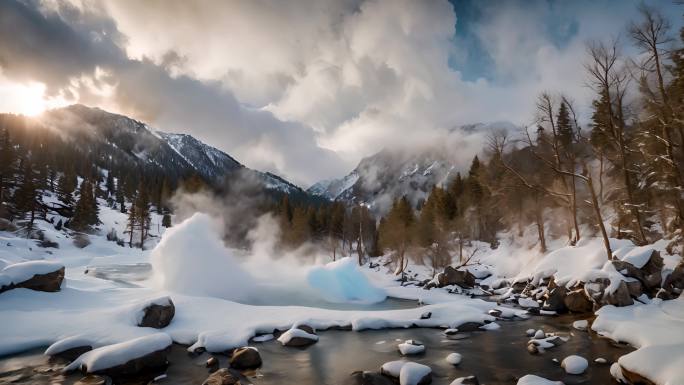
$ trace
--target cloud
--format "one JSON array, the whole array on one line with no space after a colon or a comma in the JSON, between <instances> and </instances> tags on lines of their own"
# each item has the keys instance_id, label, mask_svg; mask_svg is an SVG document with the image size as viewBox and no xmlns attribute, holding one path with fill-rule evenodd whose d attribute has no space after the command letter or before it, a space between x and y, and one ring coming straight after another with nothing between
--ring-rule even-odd
<instances>
[{"instance_id":1,"label":"cloud","mask_svg":"<svg viewBox=\"0 0 684 385\"><path fill-rule=\"evenodd\" d=\"M49 92L137 117L165 130L189 133L232 154L248 166L276 172L306 186L322 178L341 176L362 158L385 148L441 141L454 125L505 120L524 125L532 120L535 96L543 90L562 91L579 102L581 111L586 111L591 102L582 67L585 40L619 34L635 15L636 3L611 1L587 2L536 1L468 2L389 0L213 1L155 0L147 1L121 0L25 1L9 0L0 3L0 68L4 77L16 81L37 81L45 83Z\"/></svg>"}]
</instances>

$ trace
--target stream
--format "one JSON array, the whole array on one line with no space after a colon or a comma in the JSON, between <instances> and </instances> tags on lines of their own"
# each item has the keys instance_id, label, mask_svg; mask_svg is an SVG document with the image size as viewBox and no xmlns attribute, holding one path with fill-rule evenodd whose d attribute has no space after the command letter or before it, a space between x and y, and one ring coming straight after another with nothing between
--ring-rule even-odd
<instances>
[{"instance_id":1,"label":"stream","mask_svg":"<svg viewBox=\"0 0 684 385\"><path fill-rule=\"evenodd\" d=\"M631 351L630 347L616 344L589 331L574 330L572 322L584 318L576 315L532 316L527 320L497 321L502 327L498 329L446 336L441 329L416 328L355 331L328 330L318 332L319 342L306 348L285 347L276 341L254 342L250 345L258 348L263 360L263 366L255 372L246 374L248 380L256 385L297 384L334 385L347 383L352 372L359 370L377 371L384 362L402 359L396 345L408 339L418 340L426 345L426 353L406 358L432 367L433 385L450 384L455 378L476 375L482 385L516 384L517 379L527 374L533 374L553 380L559 380L567 384L609 384L614 382L609 372L610 364ZM67 362L45 356L43 347L12 356L0 357L0 384L75 384L82 385L103 383L102 378L95 376L84 377L78 373L64 375L60 372ZM174 344L168 357L170 364L166 371L166 377L158 380L159 384L177 385L184 384L201 384L211 372L204 366L210 354L189 354L184 346ZM144 279L149 270L145 265L127 265L128 267L109 266L91 269L88 274L127 285ZM538 329L571 337L566 343L536 355L528 353L526 347L530 338L525 334L528 329ZM380 310L419 307L417 302L390 298L378 305L327 305L335 308L347 310ZM589 360L589 369L583 375L566 375L559 362L573 353ZM451 366L444 359L451 352L461 353L463 359L459 366ZM228 356L216 355L220 362L220 367L228 367ZM151 378L127 382L125 384L147 384ZM602 364L593 361L598 357L608 361Z\"/></svg>"}]
</instances>

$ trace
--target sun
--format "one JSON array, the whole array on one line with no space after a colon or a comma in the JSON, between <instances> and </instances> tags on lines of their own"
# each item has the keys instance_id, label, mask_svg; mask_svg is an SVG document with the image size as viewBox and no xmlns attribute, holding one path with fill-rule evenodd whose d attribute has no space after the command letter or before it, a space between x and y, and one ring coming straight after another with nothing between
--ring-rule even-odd
<instances>
[{"instance_id":1,"label":"sun","mask_svg":"<svg viewBox=\"0 0 684 385\"><path fill-rule=\"evenodd\" d=\"M0 112L9 112L34 117L39 115L48 109L64 104L61 99L47 98L45 94L46 87L43 83L35 82L28 83L6 82L0 82Z\"/></svg>"}]
</instances>

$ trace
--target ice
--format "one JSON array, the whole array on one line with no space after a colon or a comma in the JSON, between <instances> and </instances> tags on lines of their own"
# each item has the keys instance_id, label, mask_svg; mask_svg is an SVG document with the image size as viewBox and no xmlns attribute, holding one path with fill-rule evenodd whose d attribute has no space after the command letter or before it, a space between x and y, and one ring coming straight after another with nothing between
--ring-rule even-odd
<instances>
[{"instance_id":1,"label":"ice","mask_svg":"<svg viewBox=\"0 0 684 385\"><path fill-rule=\"evenodd\" d=\"M400 385L417 385L423 378L431 373L431 368L425 365L413 362L406 362L401 368L399 377L400 381Z\"/></svg>"},{"instance_id":2,"label":"ice","mask_svg":"<svg viewBox=\"0 0 684 385\"><path fill-rule=\"evenodd\" d=\"M534 375L525 375L518 380L517 385L562 385L565 383L558 381L553 381Z\"/></svg>"},{"instance_id":3,"label":"ice","mask_svg":"<svg viewBox=\"0 0 684 385\"><path fill-rule=\"evenodd\" d=\"M565 369L566 373L575 375L582 374L588 367L588 362L585 358L576 355L572 355L565 358L561 363L561 367Z\"/></svg>"},{"instance_id":4,"label":"ice","mask_svg":"<svg viewBox=\"0 0 684 385\"><path fill-rule=\"evenodd\" d=\"M450 353L446 358L446 360L449 364L453 365L457 365L461 363L462 358L461 354L457 353Z\"/></svg>"},{"instance_id":5,"label":"ice","mask_svg":"<svg viewBox=\"0 0 684 385\"><path fill-rule=\"evenodd\" d=\"M327 300L331 302L350 302L373 303L384 301L386 297L386 293L380 288L374 286L360 270L356 262L351 257L345 257L337 261L331 262L323 266L315 267L310 270L308 274L308 282L310 286L317 290Z\"/></svg>"},{"instance_id":6,"label":"ice","mask_svg":"<svg viewBox=\"0 0 684 385\"><path fill-rule=\"evenodd\" d=\"M87 372L95 372L114 367L125 363L133 359L142 357L148 354L168 348L172 343L171 338L165 333L156 333L120 343L101 347L85 353L75 360L64 369L66 372L75 370L85 368Z\"/></svg>"}]
</instances>

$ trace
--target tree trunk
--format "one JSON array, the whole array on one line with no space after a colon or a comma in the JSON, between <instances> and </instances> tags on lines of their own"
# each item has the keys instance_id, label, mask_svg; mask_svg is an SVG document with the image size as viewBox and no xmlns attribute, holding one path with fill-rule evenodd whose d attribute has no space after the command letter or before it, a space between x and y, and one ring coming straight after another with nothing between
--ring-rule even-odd
<instances>
[{"instance_id":1,"label":"tree trunk","mask_svg":"<svg viewBox=\"0 0 684 385\"><path fill-rule=\"evenodd\" d=\"M594 210L596 217L597 223L601 232L602 237L608 260L612 260L612 252L609 239L606 231L596 193L594 189L593 180L591 174L587 172L587 179L586 181L589 188L592 201L592 206Z\"/></svg>"}]
</instances>

